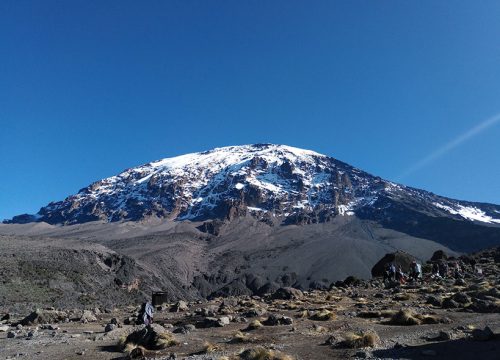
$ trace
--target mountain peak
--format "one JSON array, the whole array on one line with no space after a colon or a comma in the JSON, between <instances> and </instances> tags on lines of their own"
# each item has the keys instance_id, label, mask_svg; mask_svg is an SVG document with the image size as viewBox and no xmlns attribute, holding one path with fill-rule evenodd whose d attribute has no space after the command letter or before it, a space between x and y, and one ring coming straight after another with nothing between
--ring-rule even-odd
<instances>
[{"instance_id":1,"label":"mountain peak","mask_svg":"<svg viewBox=\"0 0 500 360\"><path fill-rule=\"evenodd\" d=\"M335 159L315 152L285 145L267 144L254 144L217 148L207 151L166 158L128 169L117 175L96 182L61 201L48 204L35 215L24 215L13 218L12 222L44 221L53 224L72 224L98 220L107 222L140 220L149 217L157 217L172 220L204 221L211 219L223 219L230 220L236 217L250 216L270 224L297 224L327 222L338 216L361 216L380 219L387 219L392 208L402 207L425 212L434 216L444 216L499 225L499 207L457 201L441 197L425 191L409 188L376 177Z\"/></svg>"}]
</instances>

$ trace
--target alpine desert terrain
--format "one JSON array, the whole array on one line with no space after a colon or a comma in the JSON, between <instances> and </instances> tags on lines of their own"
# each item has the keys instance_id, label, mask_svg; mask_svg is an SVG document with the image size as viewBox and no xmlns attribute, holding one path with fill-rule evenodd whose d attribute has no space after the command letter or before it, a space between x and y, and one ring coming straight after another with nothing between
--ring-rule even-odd
<instances>
[{"instance_id":1,"label":"alpine desert terrain","mask_svg":"<svg viewBox=\"0 0 500 360\"><path fill-rule=\"evenodd\" d=\"M498 341L500 214L499 205L456 200L384 180L333 158L315 152L282 145L260 144L221 148L154 161L95 182L60 201L51 202L34 214L21 214L0 224L0 355L7 357L46 358L115 358L126 357L208 359L214 358L245 359L407 358L434 357L468 358L474 354L483 359L498 358ZM376 269L387 254L401 260L404 273L408 271L408 258L424 264L424 282L398 284L382 282ZM165 303L157 304L153 327L136 326L137 307L151 299L153 292L163 292ZM438 260L464 266L459 275L451 273L444 279L430 279L430 266Z\"/></svg>"}]
</instances>

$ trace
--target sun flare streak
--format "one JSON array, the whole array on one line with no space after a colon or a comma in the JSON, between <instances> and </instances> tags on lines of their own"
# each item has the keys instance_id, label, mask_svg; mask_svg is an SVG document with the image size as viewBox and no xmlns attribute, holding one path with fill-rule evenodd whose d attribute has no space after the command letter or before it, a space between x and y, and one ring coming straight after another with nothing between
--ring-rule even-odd
<instances>
[{"instance_id":1,"label":"sun flare streak","mask_svg":"<svg viewBox=\"0 0 500 360\"><path fill-rule=\"evenodd\" d=\"M423 158L411 166L398 176L398 181L405 178L428 165L444 155L449 152L456 148L468 140L478 135L483 132L487 129L495 125L500 122L500 113L499 113L485 120L436 150L427 156Z\"/></svg>"}]
</instances>

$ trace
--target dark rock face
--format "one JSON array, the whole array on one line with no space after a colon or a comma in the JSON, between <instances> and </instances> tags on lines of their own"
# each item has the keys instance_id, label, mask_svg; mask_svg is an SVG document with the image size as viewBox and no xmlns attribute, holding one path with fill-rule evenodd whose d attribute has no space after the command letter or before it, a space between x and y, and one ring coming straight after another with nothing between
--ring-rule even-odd
<instances>
[{"instance_id":1,"label":"dark rock face","mask_svg":"<svg viewBox=\"0 0 500 360\"><path fill-rule=\"evenodd\" d=\"M448 258L448 257L443 250L437 250L433 255L430 260L433 261L447 260Z\"/></svg>"},{"instance_id":2,"label":"dark rock face","mask_svg":"<svg viewBox=\"0 0 500 360\"><path fill-rule=\"evenodd\" d=\"M386 268L389 263L394 263L396 267L401 266L403 272L409 272L411 263L416 259L411 255L404 252L398 251L398 252L387 254L380 260L373 267L371 272L373 277L378 277L383 276Z\"/></svg>"}]
</instances>

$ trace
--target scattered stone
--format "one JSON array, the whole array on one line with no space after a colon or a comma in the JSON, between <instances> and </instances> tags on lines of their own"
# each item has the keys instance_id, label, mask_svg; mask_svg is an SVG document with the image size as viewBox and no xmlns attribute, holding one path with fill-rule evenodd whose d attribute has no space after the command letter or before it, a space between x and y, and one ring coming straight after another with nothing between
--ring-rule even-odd
<instances>
[{"instance_id":1,"label":"scattered stone","mask_svg":"<svg viewBox=\"0 0 500 360\"><path fill-rule=\"evenodd\" d=\"M303 297L303 293L299 290L291 287L283 287L278 289L272 294L272 298L275 299L288 300L299 299Z\"/></svg>"},{"instance_id":2,"label":"scattered stone","mask_svg":"<svg viewBox=\"0 0 500 360\"><path fill-rule=\"evenodd\" d=\"M426 300L426 304L429 304L437 307L441 307L442 305L442 300L440 297L433 295L429 295Z\"/></svg>"},{"instance_id":3,"label":"scattered stone","mask_svg":"<svg viewBox=\"0 0 500 360\"><path fill-rule=\"evenodd\" d=\"M80 320L82 323L95 322L97 321L97 317L90 311L88 310L84 310L81 317L80 316Z\"/></svg>"},{"instance_id":4,"label":"scattered stone","mask_svg":"<svg viewBox=\"0 0 500 360\"><path fill-rule=\"evenodd\" d=\"M472 336L474 340L479 341L486 341L490 340L494 338L494 334L490 327L487 326L483 329L474 329L472 332Z\"/></svg>"},{"instance_id":5,"label":"scattered stone","mask_svg":"<svg viewBox=\"0 0 500 360\"><path fill-rule=\"evenodd\" d=\"M459 308L460 306L460 304L458 302L451 298L447 298L443 300L442 307L447 309L454 308Z\"/></svg>"},{"instance_id":6,"label":"scattered stone","mask_svg":"<svg viewBox=\"0 0 500 360\"><path fill-rule=\"evenodd\" d=\"M229 324L230 322L229 318L224 316L224 317L219 318L211 317L207 317L203 319L203 321L197 323L197 327L205 328L216 327L223 327Z\"/></svg>"},{"instance_id":7,"label":"scattered stone","mask_svg":"<svg viewBox=\"0 0 500 360\"><path fill-rule=\"evenodd\" d=\"M188 306L188 305L185 301L181 300L172 306L171 311L174 312L178 312L187 311L189 307Z\"/></svg>"},{"instance_id":8,"label":"scattered stone","mask_svg":"<svg viewBox=\"0 0 500 360\"><path fill-rule=\"evenodd\" d=\"M49 310L45 309L44 310L38 309L33 312L21 320L20 324L26 326L41 324L54 323L63 322L68 316L66 312L53 310Z\"/></svg>"},{"instance_id":9,"label":"scattered stone","mask_svg":"<svg viewBox=\"0 0 500 360\"><path fill-rule=\"evenodd\" d=\"M9 326L7 325L2 325L4 326L0 326L0 332L7 332L9 330Z\"/></svg>"},{"instance_id":10,"label":"scattered stone","mask_svg":"<svg viewBox=\"0 0 500 360\"><path fill-rule=\"evenodd\" d=\"M112 323L108 323L105 327L104 331L107 332L113 331L113 330L117 328L117 325Z\"/></svg>"},{"instance_id":11,"label":"scattered stone","mask_svg":"<svg viewBox=\"0 0 500 360\"><path fill-rule=\"evenodd\" d=\"M470 298L466 294L462 292L458 292L453 295L452 299L458 303L463 304L469 303L470 302Z\"/></svg>"},{"instance_id":12,"label":"scattered stone","mask_svg":"<svg viewBox=\"0 0 500 360\"><path fill-rule=\"evenodd\" d=\"M9 331L7 334L7 338L14 338L16 337L16 333L13 331Z\"/></svg>"},{"instance_id":13,"label":"scattered stone","mask_svg":"<svg viewBox=\"0 0 500 360\"><path fill-rule=\"evenodd\" d=\"M289 317L281 315L279 315L271 314L263 323L264 325L269 326L285 325L289 325L293 324L293 319Z\"/></svg>"},{"instance_id":14,"label":"scattered stone","mask_svg":"<svg viewBox=\"0 0 500 360\"><path fill-rule=\"evenodd\" d=\"M123 350L128 344L134 344L134 346L141 346L149 350L158 350L166 348L177 344L178 342L172 334L167 332L161 325L157 324L152 324L147 326L141 325L136 327L133 332L128 335L125 340L120 343Z\"/></svg>"},{"instance_id":15,"label":"scattered stone","mask_svg":"<svg viewBox=\"0 0 500 360\"><path fill-rule=\"evenodd\" d=\"M187 334L196 329L197 328L193 325L191 324L188 324L178 327L172 331L175 333Z\"/></svg>"}]
</instances>

